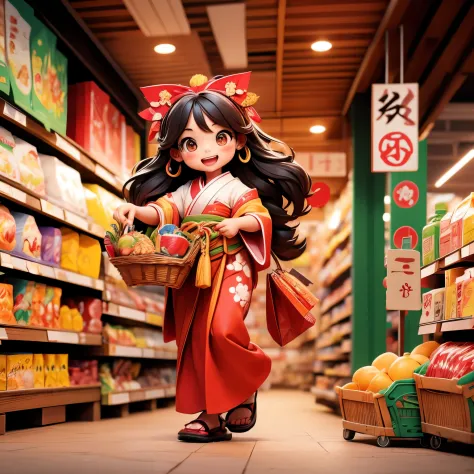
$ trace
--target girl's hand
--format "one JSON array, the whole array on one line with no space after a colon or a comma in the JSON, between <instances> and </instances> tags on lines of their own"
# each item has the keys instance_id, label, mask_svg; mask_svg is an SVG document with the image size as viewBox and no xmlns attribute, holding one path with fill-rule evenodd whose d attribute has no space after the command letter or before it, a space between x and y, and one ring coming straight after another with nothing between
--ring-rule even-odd
<instances>
[{"instance_id":1,"label":"girl's hand","mask_svg":"<svg viewBox=\"0 0 474 474\"><path fill-rule=\"evenodd\" d=\"M240 230L240 225L239 218L228 218L230 219L225 219L214 227L214 229L227 238L231 238L235 236Z\"/></svg>"},{"instance_id":2,"label":"girl's hand","mask_svg":"<svg viewBox=\"0 0 474 474\"><path fill-rule=\"evenodd\" d=\"M114 211L113 217L116 221L123 224L124 226L129 225L133 225L134 220L137 210L137 206L131 203L127 203L120 206Z\"/></svg>"}]
</instances>

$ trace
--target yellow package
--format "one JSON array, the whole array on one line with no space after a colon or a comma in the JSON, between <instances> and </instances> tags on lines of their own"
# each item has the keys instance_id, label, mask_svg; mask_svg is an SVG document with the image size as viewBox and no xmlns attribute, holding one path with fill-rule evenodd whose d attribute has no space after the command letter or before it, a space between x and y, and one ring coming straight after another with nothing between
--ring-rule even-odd
<instances>
[{"instance_id":1,"label":"yellow package","mask_svg":"<svg viewBox=\"0 0 474 474\"><path fill-rule=\"evenodd\" d=\"M84 322L83 318L78 309L75 308L70 310L72 325L72 327L73 331L77 332L81 332L83 330L84 326Z\"/></svg>"},{"instance_id":2,"label":"yellow package","mask_svg":"<svg viewBox=\"0 0 474 474\"><path fill-rule=\"evenodd\" d=\"M457 317L457 292L456 279L464 274L465 268L454 268L445 271L445 286L446 290L445 293L445 319L452 319Z\"/></svg>"},{"instance_id":3,"label":"yellow package","mask_svg":"<svg viewBox=\"0 0 474 474\"><path fill-rule=\"evenodd\" d=\"M57 379L57 387L69 387L70 385L69 375L68 368L68 354L57 354L56 357Z\"/></svg>"},{"instance_id":4,"label":"yellow package","mask_svg":"<svg viewBox=\"0 0 474 474\"><path fill-rule=\"evenodd\" d=\"M72 330L73 326L71 310L68 306L64 305L60 307L59 314L59 328L61 329L68 330Z\"/></svg>"},{"instance_id":5,"label":"yellow package","mask_svg":"<svg viewBox=\"0 0 474 474\"><path fill-rule=\"evenodd\" d=\"M79 234L67 228L61 228L62 239L61 250L61 266L62 268L76 272L78 271L77 261L79 250Z\"/></svg>"},{"instance_id":6,"label":"yellow package","mask_svg":"<svg viewBox=\"0 0 474 474\"><path fill-rule=\"evenodd\" d=\"M57 374L56 359L56 354L44 354L44 380L45 388L54 388L58 386Z\"/></svg>"},{"instance_id":7,"label":"yellow package","mask_svg":"<svg viewBox=\"0 0 474 474\"><path fill-rule=\"evenodd\" d=\"M77 259L77 271L82 274L94 278L98 278L100 274L101 254L101 247L99 241L91 237L81 234L79 238L79 251Z\"/></svg>"},{"instance_id":8,"label":"yellow package","mask_svg":"<svg viewBox=\"0 0 474 474\"><path fill-rule=\"evenodd\" d=\"M7 390L7 356L2 354L0 354L0 391L4 391Z\"/></svg>"},{"instance_id":9,"label":"yellow package","mask_svg":"<svg viewBox=\"0 0 474 474\"><path fill-rule=\"evenodd\" d=\"M103 188L95 184L85 184L84 187L86 195L86 200L89 214L97 224L101 225L105 230L109 230L111 224L116 223L112 216L117 207L125 202L115 195L107 191Z\"/></svg>"},{"instance_id":10,"label":"yellow package","mask_svg":"<svg viewBox=\"0 0 474 474\"><path fill-rule=\"evenodd\" d=\"M44 388L45 384L44 369L44 359L43 354L33 354L33 361L34 383L34 388Z\"/></svg>"},{"instance_id":11,"label":"yellow package","mask_svg":"<svg viewBox=\"0 0 474 474\"><path fill-rule=\"evenodd\" d=\"M466 200L468 201L467 208L462 220L462 247L474 241L474 196L472 192L471 195Z\"/></svg>"},{"instance_id":12,"label":"yellow package","mask_svg":"<svg viewBox=\"0 0 474 474\"><path fill-rule=\"evenodd\" d=\"M474 315L474 269L466 270L466 277L463 281L461 285L461 292L459 300L459 317L473 317Z\"/></svg>"},{"instance_id":13,"label":"yellow package","mask_svg":"<svg viewBox=\"0 0 474 474\"><path fill-rule=\"evenodd\" d=\"M7 355L6 365L7 379L7 390L18 390L30 388L33 388L33 381L34 379L32 369L32 354L14 354L10 355Z\"/></svg>"},{"instance_id":14,"label":"yellow package","mask_svg":"<svg viewBox=\"0 0 474 474\"><path fill-rule=\"evenodd\" d=\"M33 354L24 354L22 360L23 382L23 389L34 389L34 382L33 359Z\"/></svg>"}]
</instances>

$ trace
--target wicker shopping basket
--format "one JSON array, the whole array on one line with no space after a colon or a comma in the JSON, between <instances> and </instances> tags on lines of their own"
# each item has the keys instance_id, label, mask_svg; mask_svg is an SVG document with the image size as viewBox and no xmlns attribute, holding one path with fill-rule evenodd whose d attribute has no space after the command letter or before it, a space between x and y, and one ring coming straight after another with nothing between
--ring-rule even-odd
<instances>
[{"instance_id":1,"label":"wicker shopping basket","mask_svg":"<svg viewBox=\"0 0 474 474\"><path fill-rule=\"evenodd\" d=\"M111 258L110 261L118 270L127 286L146 285L164 286L175 289L179 289L183 285L191 270L197 255L201 247L201 239L197 238L190 247L188 253L182 258L168 256L161 254L152 254L125 256Z\"/></svg>"}]
</instances>

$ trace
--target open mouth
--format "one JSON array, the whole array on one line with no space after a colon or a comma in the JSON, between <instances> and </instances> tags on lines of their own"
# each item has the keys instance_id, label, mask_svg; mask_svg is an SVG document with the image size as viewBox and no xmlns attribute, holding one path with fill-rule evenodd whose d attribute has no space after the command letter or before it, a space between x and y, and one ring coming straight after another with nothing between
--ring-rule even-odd
<instances>
[{"instance_id":1,"label":"open mouth","mask_svg":"<svg viewBox=\"0 0 474 474\"><path fill-rule=\"evenodd\" d=\"M218 159L218 155L217 155L210 157L201 159L201 161L204 165L208 166L212 166L217 163Z\"/></svg>"}]
</instances>

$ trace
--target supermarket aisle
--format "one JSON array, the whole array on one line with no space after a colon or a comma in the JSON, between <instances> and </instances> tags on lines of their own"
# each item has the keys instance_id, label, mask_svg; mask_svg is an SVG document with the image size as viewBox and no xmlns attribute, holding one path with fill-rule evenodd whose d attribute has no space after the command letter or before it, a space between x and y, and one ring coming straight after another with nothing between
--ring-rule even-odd
<instances>
[{"instance_id":1,"label":"supermarket aisle","mask_svg":"<svg viewBox=\"0 0 474 474\"><path fill-rule=\"evenodd\" d=\"M259 418L256 428L249 433L235 437L235 441L208 445L178 443L175 439L175 431L188 417L176 414L172 408L132 415L128 418L107 420L97 423L72 423L8 434L0 439L1 472L12 474L73 474L113 472L117 474L141 473L206 474L210 473L241 474L289 473L294 472L299 474L348 472L369 474L412 473L428 472L432 474L452 472L473 472L473 453L469 456L467 447L456 445L449 447L449 452L441 453L422 449L414 442L397 444L394 448L377 448L373 439L360 437L351 443L342 440L340 419L315 404L312 396L302 392L272 391L261 394Z\"/></svg>"}]
</instances>

